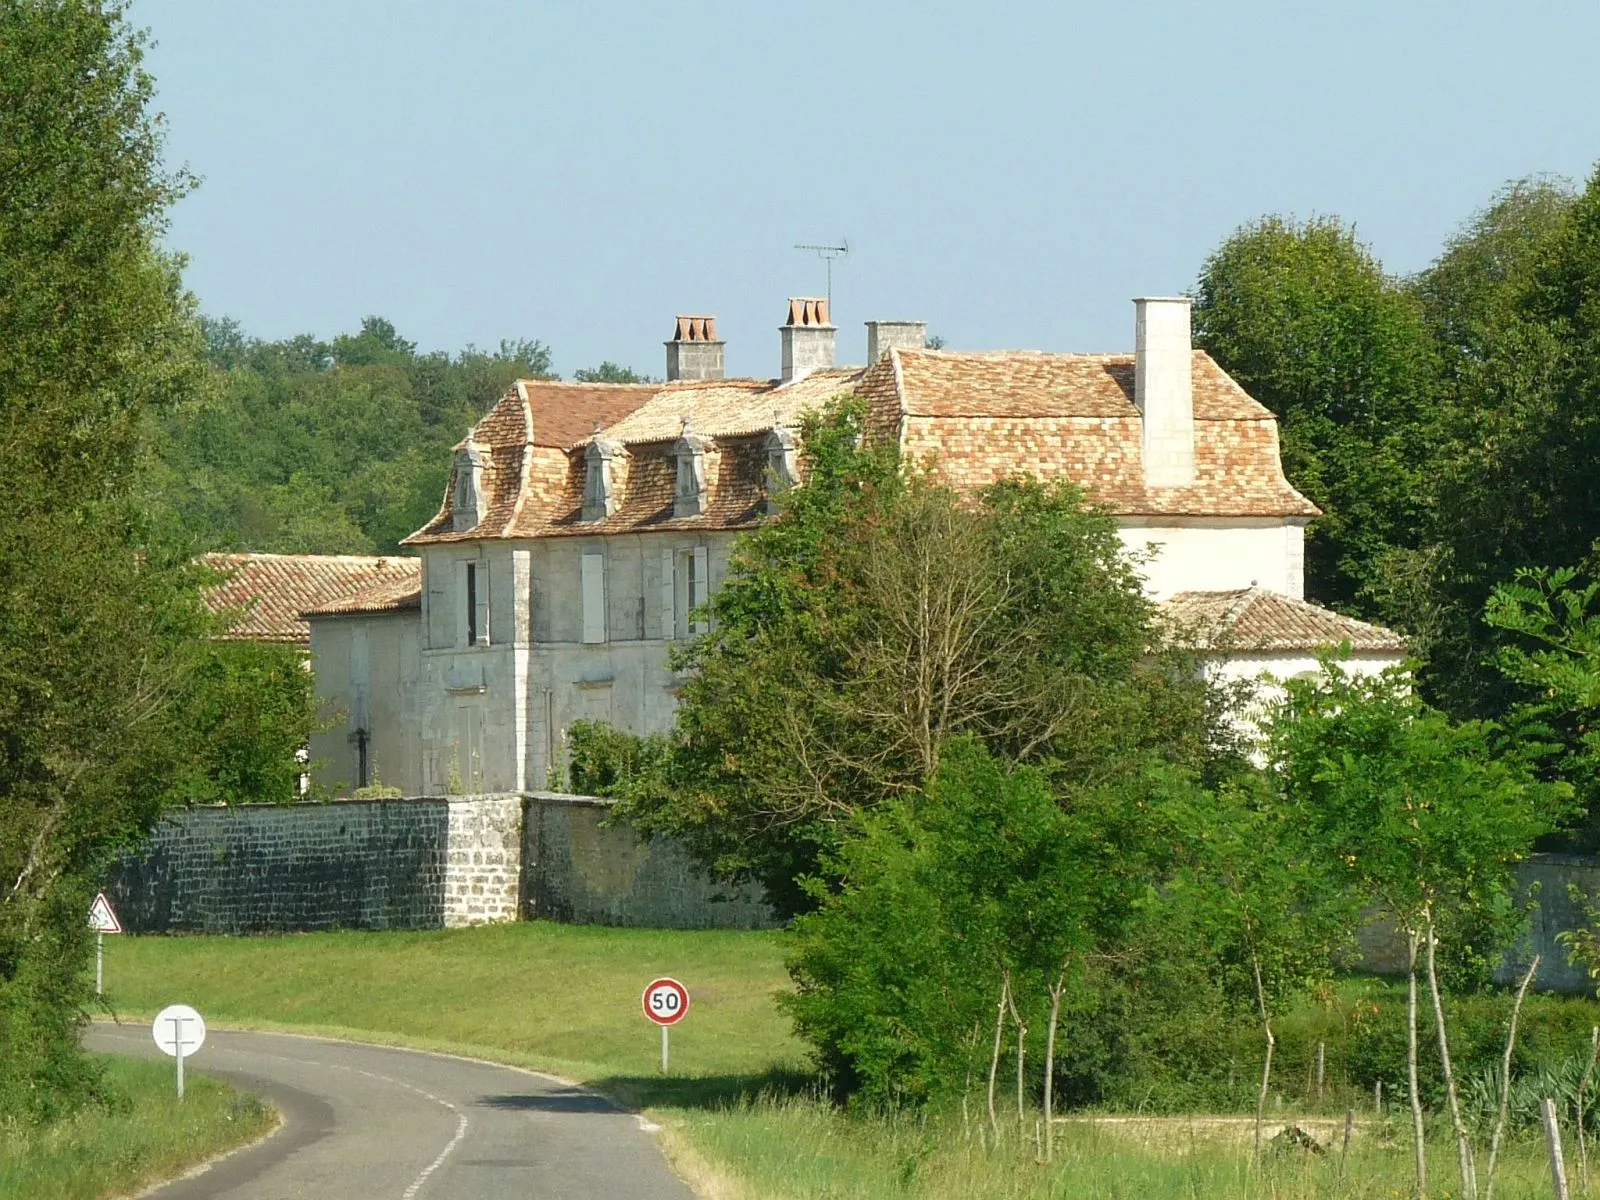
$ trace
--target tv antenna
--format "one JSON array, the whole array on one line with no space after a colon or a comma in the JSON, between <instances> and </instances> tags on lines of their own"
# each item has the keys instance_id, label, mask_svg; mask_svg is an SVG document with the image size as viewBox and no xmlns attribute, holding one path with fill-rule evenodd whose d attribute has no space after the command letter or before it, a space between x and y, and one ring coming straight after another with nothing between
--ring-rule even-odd
<instances>
[{"instance_id":1,"label":"tv antenna","mask_svg":"<svg viewBox=\"0 0 1600 1200\"><path fill-rule=\"evenodd\" d=\"M849 247L846 239L841 239L840 245L808 244L795 244L793 249L812 252L826 262L827 299L831 315L831 269L835 259L849 256Z\"/></svg>"}]
</instances>

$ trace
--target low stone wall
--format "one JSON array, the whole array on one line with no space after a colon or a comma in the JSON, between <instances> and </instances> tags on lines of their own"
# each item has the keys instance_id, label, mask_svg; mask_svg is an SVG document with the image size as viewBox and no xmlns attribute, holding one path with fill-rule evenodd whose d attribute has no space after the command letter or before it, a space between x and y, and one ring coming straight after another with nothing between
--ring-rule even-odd
<instances>
[{"instance_id":1,"label":"low stone wall","mask_svg":"<svg viewBox=\"0 0 1600 1200\"><path fill-rule=\"evenodd\" d=\"M667 928L759 928L773 925L773 915L756 891L718 887L699 876L684 849L667 839L644 840L627 827L603 825L610 801L548 793L386 800L348 800L288 806L247 805L188 808L167 815L142 851L125 857L110 873L106 890L130 932L256 933L345 929L410 929L455 927L531 918L577 923Z\"/></svg>"},{"instance_id":2,"label":"low stone wall","mask_svg":"<svg viewBox=\"0 0 1600 1200\"><path fill-rule=\"evenodd\" d=\"M1497 984L1515 985L1536 953L1542 957L1535 989L1574 995L1593 994L1595 987L1581 968L1569 964L1566 949L1556 938L1563 931L1578 928L1585 924L1582 910L1570 899L1569 886L1576 886L1582 894L1600 901L1600 859L1587 856L1559 854L1536 854L1514 868L1514 878L1522 903L1532 905L1529 929L1493 973ZM1406 972L1407 950L1405 938L1390 922L1376 917L1361 928L1358 940L1361 967L1383 975L1402 975Z\"/></svg>"},{"instance_id":3,"label":"low stone wall","mask_svg":"<svg viewBox=\"0 0 1600 1200\"><path fill-rule=\"evenodd\" d=\"M625 825L606 825L610 801L541 791L526 796L523 824L523 916L569 923L681 929L751 929L775 927L777 920L757 888L730 888L703 879L682 846L664 837L645 839Z\"/></svg>"},{"instance_id":4,"label":"low stone wall","mask_svg":"<svg viewBox=\"0 0 1600 1200\"><path fill-rule=\"evenodd\" d=\"M140 853L126 857L111 872L107 889L124 927L133 932L237 933L355 929L437 928L444 923L448 804L442 799L350 801L288 806L250 805L187 808L168 814Z\"/></svg>"}]
</instances>

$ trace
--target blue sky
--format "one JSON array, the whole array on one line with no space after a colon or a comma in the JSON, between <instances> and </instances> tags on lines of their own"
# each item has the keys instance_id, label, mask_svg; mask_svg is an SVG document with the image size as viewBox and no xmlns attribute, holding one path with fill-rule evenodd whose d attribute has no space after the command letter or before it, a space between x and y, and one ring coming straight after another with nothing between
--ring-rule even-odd
<instances>
[{"instance_id":1,"label":"blue sky","mask_svg":"<svg viewBox=\"0 0 1600 1200\"><path fill-rule=\"evenodd\" d=\"M1187 290L1207 253L1240 224L1267 212L1343 215L1397 273L1425 267L1447 237L1507 180L1543 171L1585 180L1600 157L1600 6L1592 3L1026 3L520 3L492 0L134 0L130 16L156 39L149 60L169 124L168 155L204 180L173 214L170 243L192 257L187 279L209 314L234 316L259 337L338 333L379 312L427 350L535 336L552 345L562 374L608 357L658 375L675 313L715 312L733 374L775 375L786 296L822 293L823 264L791 245L848 239L853 253L833 271L840 361L863 359L866 318L920 318L956 348L1124 349L1132 346L1132 296Z\"/></svg>"}]
</instances>

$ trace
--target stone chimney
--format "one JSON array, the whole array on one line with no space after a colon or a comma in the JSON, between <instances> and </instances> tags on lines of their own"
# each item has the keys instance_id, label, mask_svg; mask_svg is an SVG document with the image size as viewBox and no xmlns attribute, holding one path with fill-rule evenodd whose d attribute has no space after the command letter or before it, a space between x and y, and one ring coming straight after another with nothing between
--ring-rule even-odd
<instances>
[{"instance_id":1,"label":"stone chimney","mask_svg":"<svg viewBox=\"0 0 1600 1200\"><path fill-rule=\"evenodd\" d=\"M816 370L831 368L835 365L835 341L836 327L829 321L828 300L820 298L790 298L787 322L780 327L781 345L781 382L786 383L802 378Z\"/></svg>"},{"instance_id":2,"label":"stone chimney","mask_svg":"<svg viewBox=\"0 0 1600 1200\"><path fill-rule=\"evenodd\" d=\"M677 380L711 380L724 378L724 342L717 338L714 315L679 315L676 320L676 327L673 339L666 342L666 378L669 382Z\"/></svg>"},{"instance_id":3,"label":"stone chimney","mask_svg":"<svg viewBox=\"0 0 1600 1200\"><path fill-rule=\"evenodd\" d=\"M866 321L867 351L867 366L875 364L891 349L905 349L920 350L925 348L927 324L921 321L878 321Z\"/></svg>"},{"instance_id":4,"label":"stone chimney","mask_svg":"<svg viewBox=\"0 0 1600 1200\"><path fill-rule=\"evenodd\" d=\"M1141 414L1143 430L1142 448L1145 484L1153 488L1186 486L1195 481L1195 435L1192 375L1191 300L1185 297L1136 297L1135 404Z\"/></svg>"}]
</instances>

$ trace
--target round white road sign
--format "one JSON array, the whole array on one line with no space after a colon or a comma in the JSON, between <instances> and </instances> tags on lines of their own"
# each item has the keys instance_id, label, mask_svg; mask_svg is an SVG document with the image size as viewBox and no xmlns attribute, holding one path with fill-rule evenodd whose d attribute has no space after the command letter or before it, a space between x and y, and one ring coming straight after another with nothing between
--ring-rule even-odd
<instances>
[{"instance_id":1,"label":"round white road sign","mask_svg":"<svg viewBox=\"0 0 1600 1200\"><path fill-rule=\"evenodd\" d=\"M645 1014L651 1021L663 1026L675 1024L683 1018L689 1008L689 995L686 988L674 979L665 977L652 981L644 990L642 1001Z\"/></svg>"},{"instance_id":2,"label":"round white road sign","mask_svg":"<svg viewBox=\"0 0 1600 1200\"><path fill-rule=\"evenodd\" d=\"M177 1004L169 1006L161 1011L153 1022L152 1033L156 1044L169 1056L178 1057L180 1042L183 1057L190 1057L204 1044L206 1033L205 1022L198 1012L188 1005Z\"/></svg>"}]
</instances>

